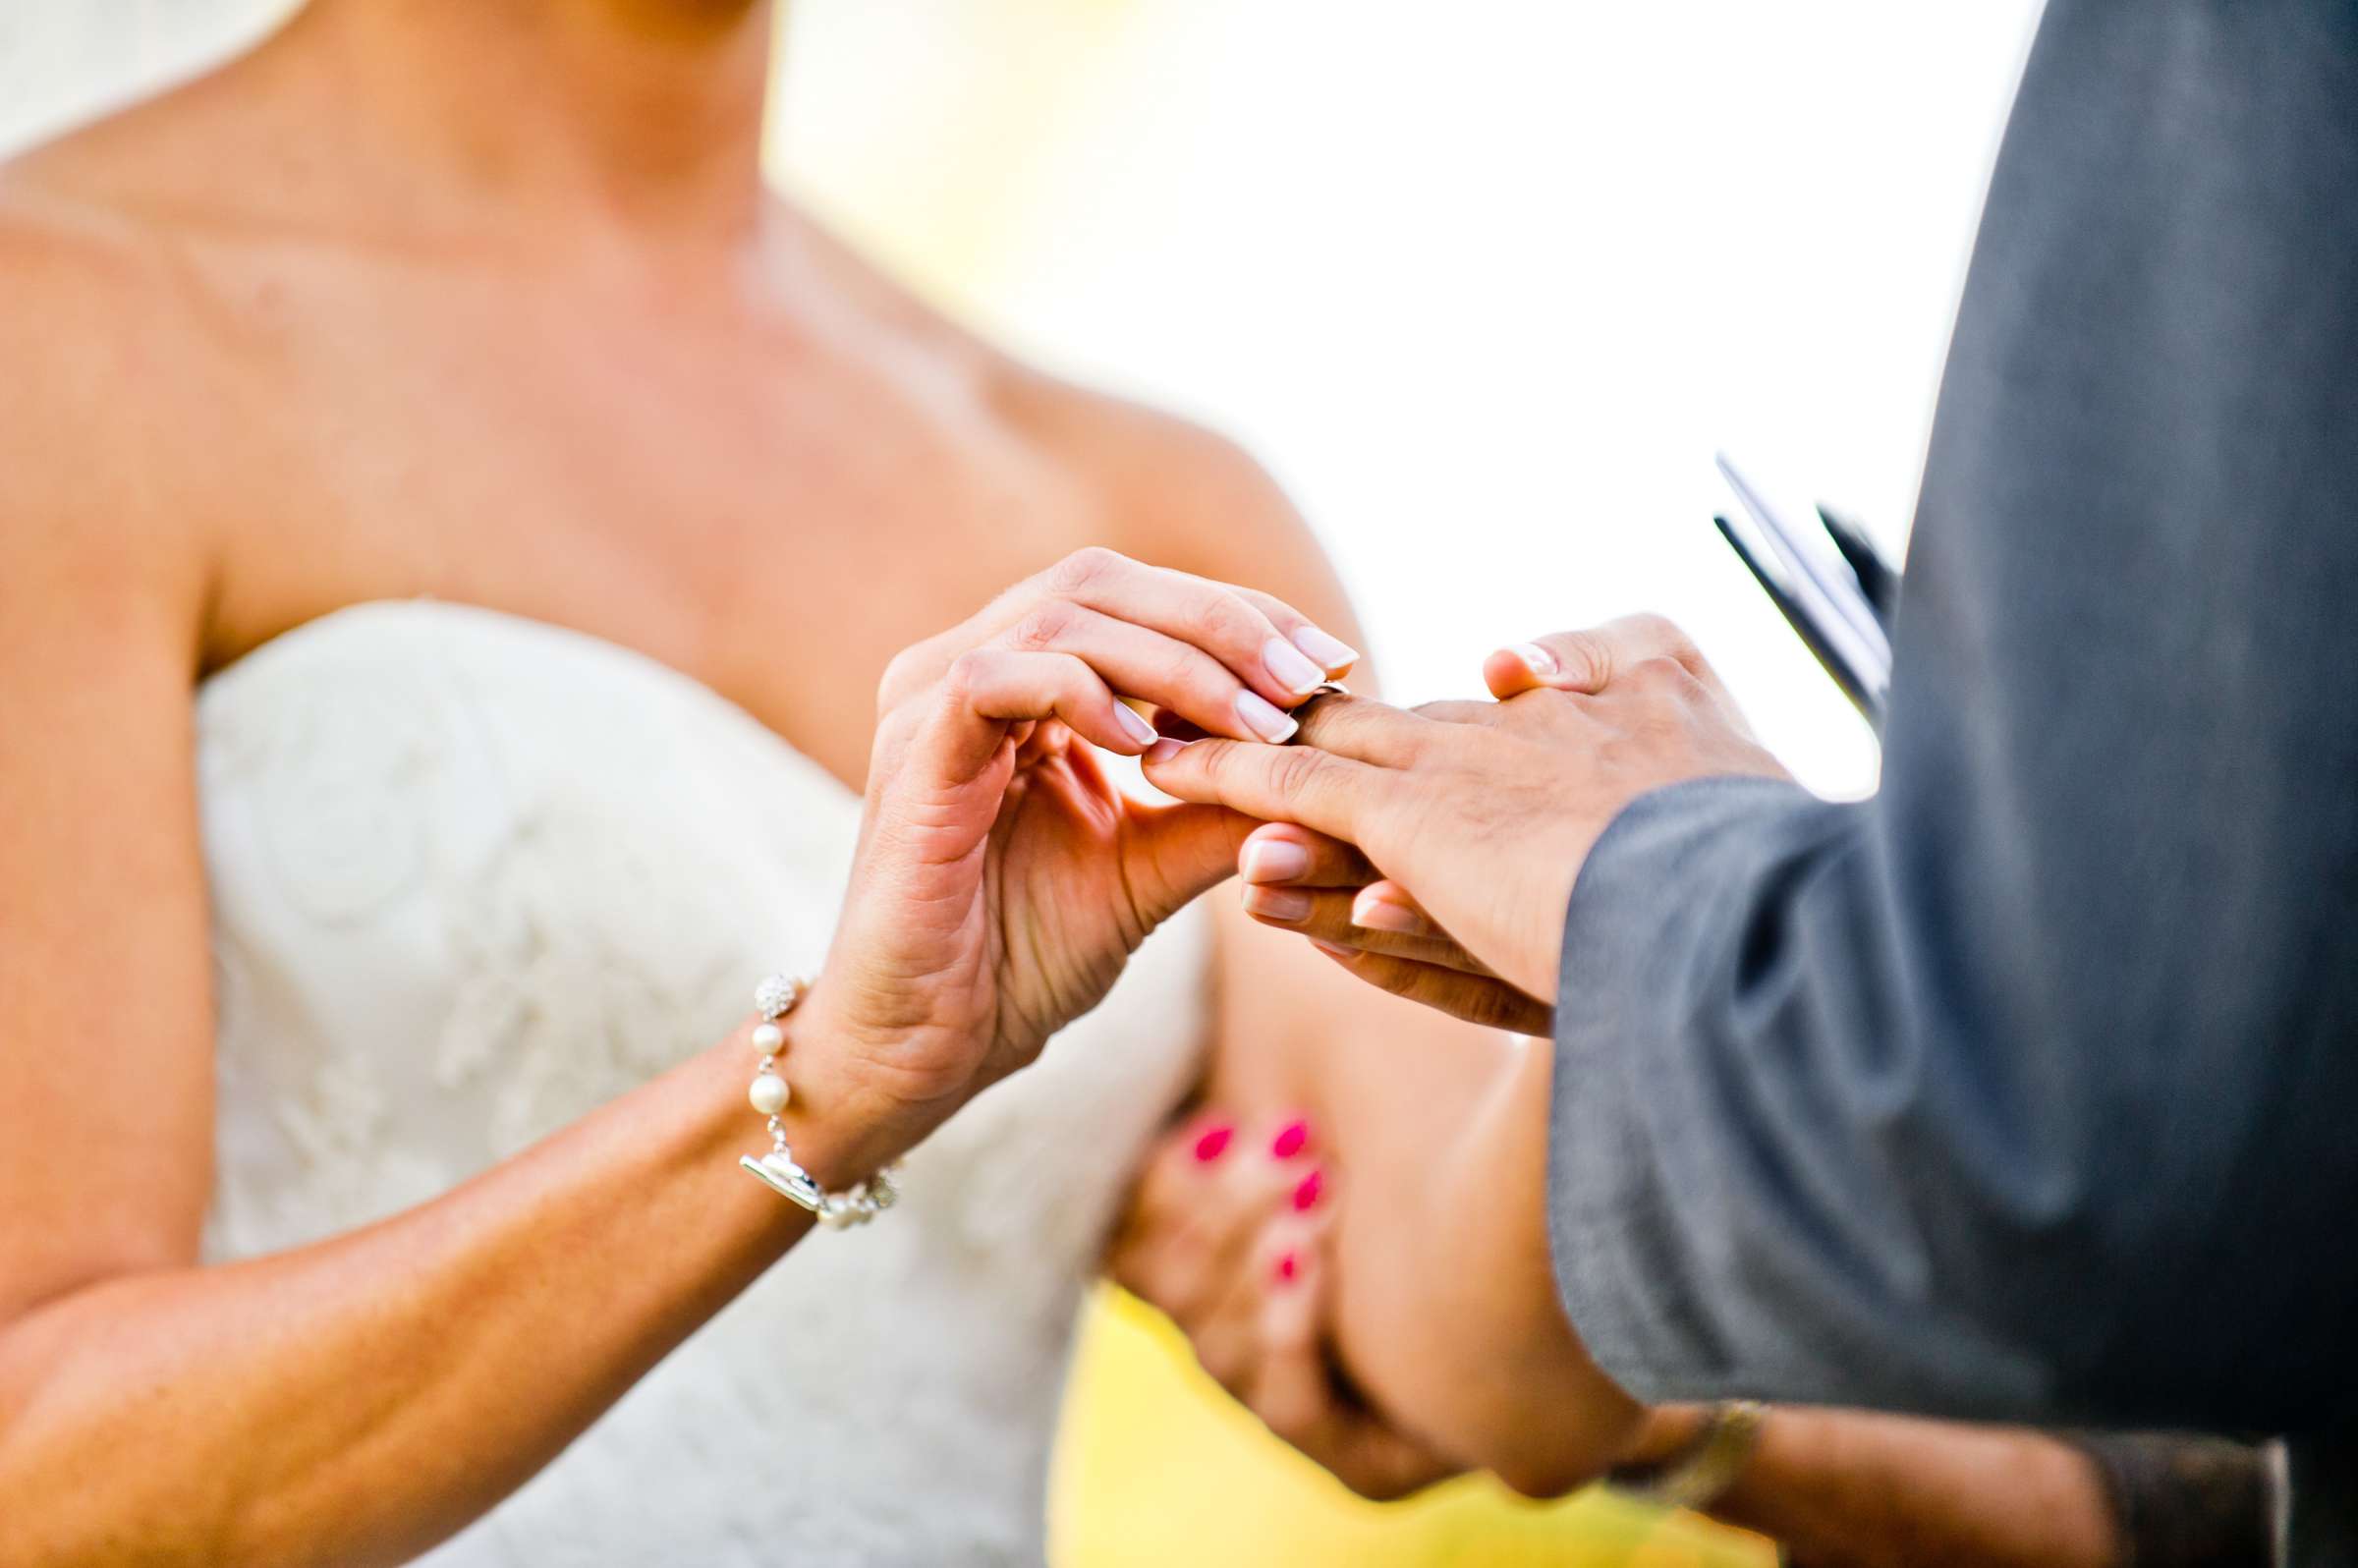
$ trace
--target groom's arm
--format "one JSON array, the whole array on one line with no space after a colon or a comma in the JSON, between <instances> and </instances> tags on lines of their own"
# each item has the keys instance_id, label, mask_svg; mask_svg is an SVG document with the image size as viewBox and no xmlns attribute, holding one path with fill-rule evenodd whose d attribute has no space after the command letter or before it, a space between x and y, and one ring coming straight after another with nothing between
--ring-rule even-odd
<instances>
[{"instance_id":1,"label":"groom's arm","mask_svg":"<svg viewBox=\"0 0 2358 1568\"><path fill-rule=\"evenodd\" d=\"M1911 563L1882 789L1871 804L1832 807L1768 781L1692 782L1640 799L1596 844L1570 902L1561 976L1551 1220L1563 1292L1599 1361L1648 1397L1757 1392L1968 1413L2082 1411L2275 1428L2339 1398L2358 1257L2346 1240L2358 1153L2346 1119L2358 1095L2358 12L2327 3L2120 5L2055 0L2031 62L1994 185L1946 376Z\"/></svg>"},{"instance_id":2,"label":"groom's arm","mask_svg":"<svg viewBox=\"0 0 2358 1568\"><path fill-rule=\"evenodd\" d=\"M1961 317L1930 461L1900 643L1883 791L1869 805L1827 806L1779 781L1718 777L1760 767L1707 667L1656 623L1630 623L1559 647L1591 657L1587 687L1411 714L1339 699L1312 709L1291 749L1208 741L1149 756L1157 786L1351 841L1505 982L1560 1005L1552 1226L1563 1292L1597 1360L1644 1397L1752 1393L1992 1415L2079 1411L2230 1427L2292 1428L2347 1396L2335 1378L2358 1263L2345 1236L2358 1150L2343 1121L2358 1090L2358 17L2323 0L2140 5L2055 0L2029 69ZM1363 940L1354 971L1415 994L1420 971Z\"/></svg>"}]
</instances>

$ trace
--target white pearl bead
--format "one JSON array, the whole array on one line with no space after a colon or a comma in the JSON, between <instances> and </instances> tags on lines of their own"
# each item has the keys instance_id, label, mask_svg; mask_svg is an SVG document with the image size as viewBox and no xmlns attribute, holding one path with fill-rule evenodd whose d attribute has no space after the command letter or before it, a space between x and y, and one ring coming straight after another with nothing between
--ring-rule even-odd
<instances>
[{"instance_id":1,"label":"white pearl bead","mask_svg":"<svg viewBox=\"0 0 2358 1568\"><path fill-rule=\"evenodd\" d=\"M789 1087L784 1079L772 1073L763 1073L755 1078L749 1090L749 1098L754 1110L765 1116L778 1114L787 1104L790 1097Z\"/></svg>"},{"instance_id":2,"label":"white pearl bead","mask_svg":"<svg viewBox=\"0 0 2358 1568\"><path fill-rule=\"evenodd\" d=\"M783 1032L776 1024L765 1022L757 1026L752 1033L751 1038L754 1046L766 1054L773 1054L783 1045L784 1039Z\"/></svg>"}]
</instances>

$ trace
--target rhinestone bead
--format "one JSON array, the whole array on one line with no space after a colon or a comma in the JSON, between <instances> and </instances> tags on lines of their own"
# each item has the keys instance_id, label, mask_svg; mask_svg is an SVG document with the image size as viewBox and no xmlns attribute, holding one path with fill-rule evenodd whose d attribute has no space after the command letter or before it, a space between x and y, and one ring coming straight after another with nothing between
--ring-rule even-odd
<instances>
[{"instance_id":1,"label":"rhinestone bead","mask_svg":"<svg viewBox=\"0 0 2358 1568\"><path fill-rule=\"evenodd\" d=\"M801 987L798 982L782 975L770 975L762 980L756 988L755 997L756 1009L764 1020L774 1020L787 1014L800 999Z\"/></svg>"}]
</instances>

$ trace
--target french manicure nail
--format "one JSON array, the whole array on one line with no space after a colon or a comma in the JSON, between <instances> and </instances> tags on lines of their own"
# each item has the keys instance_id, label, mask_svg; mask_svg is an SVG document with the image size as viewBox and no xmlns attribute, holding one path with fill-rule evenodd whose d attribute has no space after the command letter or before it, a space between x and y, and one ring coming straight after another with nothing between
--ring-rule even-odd
<instances>
[{"instance_id":1,"label":"french manicure nail","mask_svg":"<svg viewBox=\"0 0 2358 1568\"><path fill-rule=\"evenodd\" d=\"M1303 627L1292 634L1293 643L1326 671L1337 671L1356 664L1362 656L1356 649L1315 627Z\"/></svg>"},{"instance_id":2,"label":"french manicure nail","mask_svg":"<svg viewBox=\"0 0 2358 1568\"><path fill-rule=\"evenodd\" d=\"M1322 1172L1314 1169L1296 1188L1292 1196L1292 1207L1298 1212L1307 1212L1319 1203L1322 1190Z\"/></svg>"},{"instance_id":3,"label":"french manicure nail","mask_svg":"<svg viewBox=\"0 0 2358 1568\"><path fill-rule=\"evenodd\" d=\"M1310 868L1310 855L1305 847L1281 838L1247 843L1240 859L1240 870L1247 881L1255 883L1273 883L1289 881L1307 874Z\"/></svg>"},{"instance_id":4,"label":"french manicure nail","mask_svg":"<svg viewBox=\"0 0 2358 1568\"><path fill-rule=\"evenodd\" d=\"M1525 643L1511 645L1509 651L1513 653L1536 675L1543 677L1552 676L1560 671L1560 663L1550 651L1540 644Z\"/></svg>"},{"instance_id":5,"label":"french manicure nail","mask_svg":"<svg viewBox=\"0 0 2358 1568\"><path fill-rule=\"evenodd\" d=\"M1299 924L1309 919L1313 909L1313 897L1307 892L1289 888L1255 885L1247 888L1244 900L1246 910L1257 918L1287 924Z\"/></svg>"},{"instance_id":6,"label":"french manicure nail","mask_svg":"<svg viewBox=\"0 0 2358 1568\"><path fill-rule=\"evenodd\" d=\"M1296 695L1307 695L1323 682L1325 672L1293 644L1273 637L1265 643L1263 651L1263 664L1270 676L1288 691Z\"/></svg>"},{"instance_id":7,"label":"french manicure nail","mask_svg":"<svg viewBox=\"0 0 2358 1568\"><path fill-rule=\"evenodd\" d=\"M1170 737L1163 737L1151 742L1145 755L1146 759L1154 762L1164 762L1170 760L1189 743Z\"/></svg>"},{"instance_id":8,"label":"french manicure nail","mask_svg":"<svg viewBox=\"0 0 2358 1568\"><path fill-rule=\"evenodd\" d=\"M1226 1124L1207 1129L1198 1140L1194 1148L1195 1157L1199 1162L1209 1163L1219 1158L1228 1148L1233 1136L1234 1129Z\"/></svg>"},{"instance_id":9,"label":"french manicure nail","mask_svg":"<svg viewBox=\"0 0 2358 1568\"><path fill-rule=\"evenodd\" d=\"M1292 1158L1300 1154L1309 1144L1310 1130L1306 1121L1298 1118L1280 1130L1271 1144L1271 1156L1280 1160Z\"/></svg>"},{"instance_id":10,"label":"french manicure nail","mask_svg":"<svg viewBox=\"0 0 2358 1568\"><path fill-rule=\"evenodd\" d=\"M1274 744L1288 740L1299 728L1299 722L1251 691L1241 691L1235 699L1234 707L1240 721L1246 729L1263 740Z\"/></svg>"},{"instance_id":11,"label":"french manicure nail","mask_svg":"<svg viewBox=\"0 0 2358 1568\"><path fill-rule=\"evenodd\" d=\"M1427 928L1426 924L1413 909L1394 901L1385 899L1363 899L1355 902L1352 914L1352 924L1363 928L1409 934L1423 934Z\"/></svg>"},{"instance_id":12,"label":"french manicure nail","mask_svg":"<svg viewBox=\"0 0 2358 1568\"><path fill-rule=\"evenodd\" d=\"M1282 1284L1290 1284L1295 1280L1299 1271L1298 1255L1290 1251L1278 1257L1274 1270L1277 1281Z\"/></svg>"},{"instance_id":13,"label":"french manicure nail","mask_svg":"<svg viewBox=\"0 0 2358 1568\"><path fill-rule=\"evenodd\" d=\"M1157 732L1127 705L1118 701L1113 705L1117 722L1142 751L1152 748L1159 739Z\"/></svg>"}]
</instances>

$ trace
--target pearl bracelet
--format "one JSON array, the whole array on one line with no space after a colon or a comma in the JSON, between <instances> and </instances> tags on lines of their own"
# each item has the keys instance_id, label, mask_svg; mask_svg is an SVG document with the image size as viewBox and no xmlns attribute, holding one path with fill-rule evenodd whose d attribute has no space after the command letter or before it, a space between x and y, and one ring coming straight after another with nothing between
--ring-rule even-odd
<instances>
[{"instance_id":1,"label":"pearl bracelet","mask_svg":"<svg viewBox=\"0 0 2358 1568\"><path fill-rule=\"evenodd\" d=\"M752 1032L752 1041L763 1054L747 1095L754 1109L764 1117L773 1148L765 1156L741 1156L740 1165L771 1189L813 1213L823 1227L838 1230L869 1223L897 1201L896 1163L841 1193L830 1194L794 1159L786 1138L781 1114L791 1099L790 1088L775 1066L786 1039L778 1021L794 1010L808 992L809 982L772 974L758 984L754 1001L761 1020Z\"/></svg>"}]
</instances>

